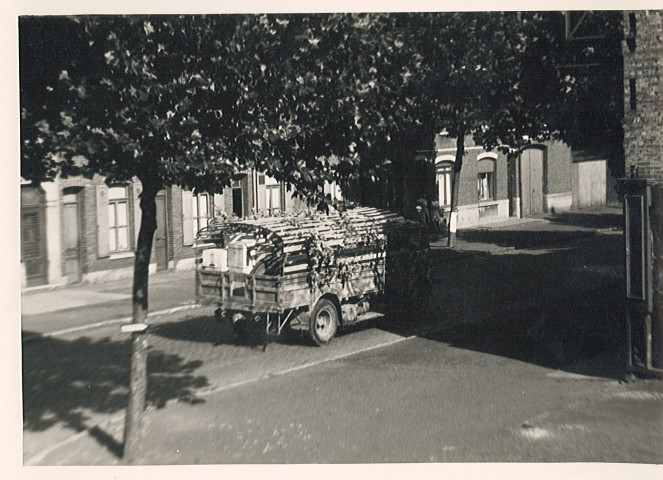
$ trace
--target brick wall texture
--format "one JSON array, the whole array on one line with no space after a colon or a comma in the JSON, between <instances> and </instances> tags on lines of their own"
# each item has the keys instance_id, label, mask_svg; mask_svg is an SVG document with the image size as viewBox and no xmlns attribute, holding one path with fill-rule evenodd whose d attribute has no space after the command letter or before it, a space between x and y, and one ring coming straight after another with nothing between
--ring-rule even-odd
<instances>
[{"instance_id":1,"label":"brick wall texture","mask_svg":"<svg viewBox=\"0 0 663 480\"><path fill-rule=\"evenodd\" d=\"M635 19L635 43L623 41L624 75L624 134L625 172L629 173L631 164L638 168L638 176L663 183L663 83L662 79L663 67L663 11L636 11L624 13L625 37L629 39L632 14ZM631 86L632 79L635 81L635 109L632 109ZM632 51L631 46L635 47Z\"/></svg>"}]
</instances>

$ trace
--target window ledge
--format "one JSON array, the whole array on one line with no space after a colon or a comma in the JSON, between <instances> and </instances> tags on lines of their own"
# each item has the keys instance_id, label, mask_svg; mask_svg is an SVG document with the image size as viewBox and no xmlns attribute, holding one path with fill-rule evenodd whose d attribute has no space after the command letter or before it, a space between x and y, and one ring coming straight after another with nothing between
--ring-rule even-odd
<instances>
[{"instance_id":1,"label":"window ledge","mask_svg":"<svg viewBox=\"0 0 663 480\"><path fill-rule=\"evenodd\" d=\"M122 252L112 253L109 258L112 260L118 259L129 258L134 257L134 252L128 251L124 251L126 252Z\"/></svg>"}]
</instances>

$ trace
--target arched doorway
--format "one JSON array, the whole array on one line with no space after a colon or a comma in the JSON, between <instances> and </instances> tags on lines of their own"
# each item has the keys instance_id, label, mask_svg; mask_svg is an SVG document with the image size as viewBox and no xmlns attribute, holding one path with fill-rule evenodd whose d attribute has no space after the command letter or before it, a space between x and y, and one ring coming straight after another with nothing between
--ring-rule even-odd
<instances>
[{"instance_id":1,"label":"arched doorway","mask_svg":"<svg viewBox=\"0 0 663 480\"><path fill-rule=\"evenodd\" d=\"M82 278L81 261L81 223L80 212L81 214L80 202L82 194L82 187L68 187L63 190L62 202L63 222L63 253L64 273L67 278L67 283L75 283L80 282Z\"/></svg>"}]
</instances>

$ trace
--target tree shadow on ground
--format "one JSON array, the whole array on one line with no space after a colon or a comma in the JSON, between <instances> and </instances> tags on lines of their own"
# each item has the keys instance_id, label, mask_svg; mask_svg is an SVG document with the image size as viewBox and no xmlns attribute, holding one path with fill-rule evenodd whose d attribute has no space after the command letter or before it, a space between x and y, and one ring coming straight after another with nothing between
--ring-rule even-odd
<instances>
[{"instance_id":1,"label":"tree shadow on ground","mask_svg":"<svg viewBox=\"0 0 663 480\"><path fill-rule=\"evenodd\" d=\"M513 246L542 242L541 246L530 251L515 251L508 255L475 255L458 261L434 262L434 288L430 307L425 318L401 318L399 324L386 323L382 328L401 335L417 335L445 342L463 348L480 351L566 371L610 378L621 378L626 371L625 334L624 262L623 239L620 235L597 235L589 242L574 242L577 232L550 227L538 236L536 231L498 229L472 232L477 240ZM575 214L560 220L597 226L611 226L620 221L613 216L602 220L603 214ZM593 229L579 234L594 234Z\"/></svg>"},{"instance_id":2,"label":"tree shadow on ground","mask_svg":"<svg viewBox=\"0 0 663 480\"><path fill-rule=\"evenodd\" d=\"M550 245L558 245L590 237L595 234L594 231L562 231L530 230L484 229L460 230L456 235L461 240L468 243L479 243L496 245L500 247L520 249L524 249Z\"/></svg>"},{"instance_id":3,"label":"tree shadow on ground","mask_svg":"<svg viewBox=\"0 0 663 480\"><path fill-rule=\"evenodd\" d=\"M619 313L623 311L623 302L619 301L619 285L592 292L580 298L570 298L566 302L530 307L520 311L506 312L491 316L474 325L467 325L440 331L425 337L448 343L452 346L492 354L571 373L614 379L624 378L626 364L625 334L624 320Z\"/></svg>"},{"instance_id":4,"label":"tree shadow on ground","mask_svg":"<svg viewBox=\"0 0 663 480\"><path fill-rule=\"evenodd\" d=\"M447 343L457 347L483 352L575 373L615 379L622 378L626 369L623 276L621 236L600 236L591 244L560 249L545 249L536 255L522 254L474 256L466 261L437 265L432 304L423 317L401 318L399 323L384 323L380 327L401 335L415 335Z\"/></svg>"},{"instance_id":5,"label":"tree shadow on ground","mask_svg":"<svg viewBox=\"0 0 663 480\"><path fill-rule=\"evenodd\" d=\"M59 423L78 432L89 429L91 435L117 456L121 456L122 446L113 436L94 425L90 425L91 414L112 414L127 409L131 354L131 341L114 341L108 338L94 340L85 337L70 341L49 337L41 337L34 332L22 331L24 338L32 338L29 343L23 345L23 429L34 431L43 431ZM209 384L207 378L193 374L202 365L200 361L184 362L181 357L153 350L148 355L148 388L146 398L147 406L161 408L170 400L175 399L191 403L204 401L195 396L195 391Z\"/></svg>"},{"instance_id":6,"label":"tree shadow on ground","mask_svg":"<svg viewBox=\"0 0 663 480\"><path fill-rule=\"evenodd\" d=\"M262 347L263 338L267 344L274 343L290 345L307 345L305 338L294 331L284 330L281 335L269 334L263 334L262 330L251 331L245 338L241 338L232 328L228 321L217 321L214 315L203 315L199 316L190 316L185 319L156 324L150 328L150 333L172 340L208 344L219 346L223 345L248 348L253 349Z\"/></svg>"},{"instance_id":7,"label":"tree shadow on ground","mask_svg":"<svg viewBox=\"0 0 663 480\"><path fill-rule=\"evenodd\" d=\"M590 212L575 211L573 212L566 212L553 215L547 216L547 220L555 224L572 226L596 229L623 229L623 213Z\"/></svg>"},{"instance_id":8,"label":"tree shadow on ground","mask_svg":"<svg viewBox=\"0 0 663 480\"><path fill-rule=\"evenodd\" d=\"M566 243L592 236L597 229L608 229L621 230L623 226L623 216L618 213L594 212L566 212L545 216L546 220L552 225L552 229L546 225L542 226L538 223L530 225L524 224L515 229L510 227L496 228L482 228L459 230L456 236L462 241L469 243L483 243L518 249L524 249L548 245L553 245ZM585 229L584 230L572 229L564 230L563 227L572 227Z\"/></svg>"}]
</instances>

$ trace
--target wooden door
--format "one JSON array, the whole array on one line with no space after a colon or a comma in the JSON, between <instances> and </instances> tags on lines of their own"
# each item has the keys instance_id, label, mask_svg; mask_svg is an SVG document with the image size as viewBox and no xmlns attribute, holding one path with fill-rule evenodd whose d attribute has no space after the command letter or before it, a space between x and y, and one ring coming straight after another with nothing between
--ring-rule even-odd
<instances>
[{"instance_id":1,"label":"wooden door","mask_svg":"<svg viewBox=\"0 0 663 480\"><path fill-rule=\"evenodd\" d=\"M522 216L526 216L535 215L543 213L543 150L533 148L524 150L521 155L521 178L522 200Z\"/></svg>"},{"instance_id":2,"label":"wooden door","mask_svg":"<svg viewBox=\"0 0 663 480\"><path fill-rule=\"evenodd\" d=\"M241 187L240 181L234 181L232 189L232 202L233 214L239 218L244 218L243 197L243 190Z\"/></svg>"},{"instance_id":3,"label":"wooden door","mask_svg":"<svg viewBox=\"0 0 663 480\"><path fill-rule=\"evenodd\" d=\"M167 227L166 204L166 198L164 194L160 193L155 197L156 207L157 227L155 232L154 239L155 254L157 266L157 270L168 270L168 248Z\"/></svg>"},{"instance_id":4,"label":"wooden door","mask_svg":"<svg viewBox=\"0 0 663 480\"><path fill-rule=\"evenodd\" d=\"M26 287L44 285L48 282L47 265L47 260L45 244L46 235L45 226L45 216L43 204L43 196L38 189L28 187L21 190L22 197L21 220L21 258L25 267L26 281Z\"/></svg>"},{"instance_id":5,"label":"wooden door","mask_svg":"<svg viewBox=\"0 0 663 480\"><path fill-rule=\"evenodd\" d=\"M63 195L63 214L64 254L63 260L64 268L64 273L67 278L67 283L76 283L81 281L81 259L80 236L80 211L77 192Z\"/></svg>"},{"instance_id":6,"label":"wooden door","mask_svg":"<svg viewBox=\"0 0 663 480\"><path fill-rule=\"evenodd\" d=\"M577 197L576 208L582 208L600 206L606 204L606 164L605 160L599 160L597 161L580 162L573 165L577 170L576 176L577 178Z\"/></svg>"}]
</instances>

